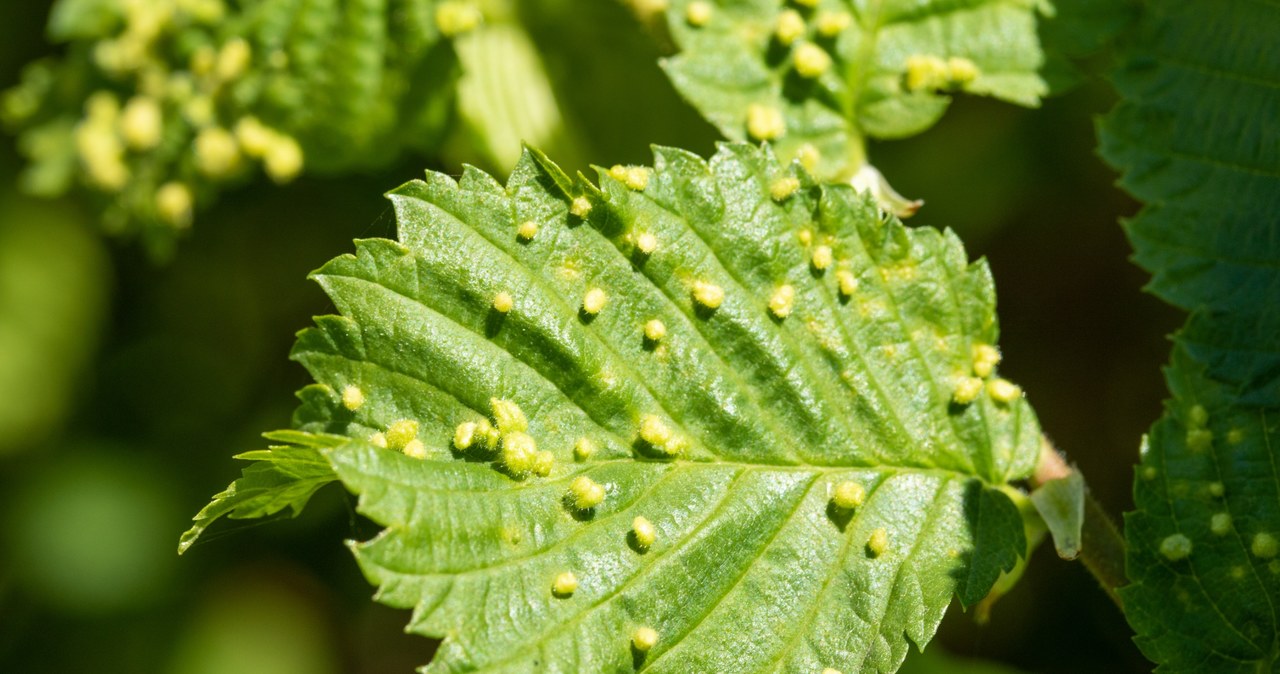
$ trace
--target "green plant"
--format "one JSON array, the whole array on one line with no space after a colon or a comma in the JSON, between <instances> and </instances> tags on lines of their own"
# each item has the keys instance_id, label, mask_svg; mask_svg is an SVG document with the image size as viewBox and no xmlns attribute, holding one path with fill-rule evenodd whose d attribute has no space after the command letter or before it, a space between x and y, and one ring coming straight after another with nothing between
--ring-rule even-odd
<instances>
[{"instance_id":1,"label":"green plant","mask_svg":"<svg viewBox=\"0 0 1280 674\"><path fill-rule=\"evenodd\" d=\"M709 157L657 145L651 165L619 164L575 176L526 146L505 184L472 166L455 176L435 170L390 192L398 236L365 239L312 274L338 311L300 333L291 356L312 374L291 428L266 434L270 447L239 455L251 465L200 513L178 547L185 552L215 521L300 513L320 488L339 482L382 533L349 545L381 603L414 610L407 630L444 641L425 671L556 671L893 672L932 638L953 596L981 618L1018 583L1030 553L1048 535L1062 558L1080 558L1133 627L1139 648L1164 671L1272 671L1280 660L1280 449L1273 441L1280 398L1280 219L1280 123L1260 112L1280 107L1280 3L1270 0L1123 3L1016 0L847 1L843 0L629 0L641 21L679 50L662 63L675 88L728 139ZM1122 101L1099 124L1102 154L1146 207L1125 227L1156 296L1192 314L1174 339L1166 414L1144 439L1123 538L1050 442L1018 385L1001 376L994 282L985 260L971 261L954 232L902 224L921 204L899 195L871 162L869 142L918 135L942 118L954 93L981 94L1028 106L1082 76L1078 60L1111 47L1119 63L1105 65ZM554 100L522 116L502 92L522 77L480 66L486 55L528 55L510 5L403 2L440 28L458 16L478 32L481 18L506 27L458 48L462 77L472 76L469 136L492 159L510 152L520 123L551 132ZM450 83L428 79L431 91L364 124L320 108L316 123L337 125L301 146L347 171L389 136L438 146ZM373 103L346 93L375 81L365 75L298 87L344 105ZM400 14L357 2L368 21L329 21L336 35L360 28L404 29ZM410 90L424 83L403 67L333 51L338 65L379 65ZM61 79L36 72L9 104ZM348 52L400 43L351 34ZM257 23L247 19L219 36L227 47ZM434 123L426 136L408 132L427 110ZM334 132L371 134L328 149ZM285 17L284 3L265 2L256 11ZM452 46L437 47L455 75Z\"/></svg>"}]
</instances>

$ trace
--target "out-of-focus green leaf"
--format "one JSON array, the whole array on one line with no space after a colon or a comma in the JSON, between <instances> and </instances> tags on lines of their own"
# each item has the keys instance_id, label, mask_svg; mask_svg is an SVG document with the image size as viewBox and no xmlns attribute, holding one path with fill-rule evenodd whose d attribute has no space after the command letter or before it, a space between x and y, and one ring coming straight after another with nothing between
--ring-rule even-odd
<instances>
[{"instance_id":1,"label":"out-of-focus green leaf","mask_svg":"<svg viewBox=\"0 0 1280 674\"><path fill-rule=\"evenodd\" d=\"M0 194L0 393L0 455L36 446L55 433L77 396L82 370L94 352L109 293L110 278L107 258L102 246L74 211L58 205L32 202L6 191Z\"/></svg>"},{"instance_id":2,"label":"out-of-focus green leaf","mask_svg":"<svg viewBox=\"0 0 1280 674\"><path fill-rule=\"evenodd\" d=\"M602 170L599 187L568 176L535 151L526 152L506 186L471 168L457 181L438 172L393 191L400 241L367 240L313 274L340 311L301 333L293 354L319 381L297 421L305 432L341 433L353 440L318 452L359 500L359 510L387 530L353 550L383 603L416 610L409 631L446 638L428 671L608 671L639 666L655 671L894 671L911 645L929 641L952 595L972 605L1026 552L1023 518L1001 487L1030 473L1041 446L1038 426L1019 389L994 375L995 300L985 263L969 263L957 238L929 229L908 230L848 186L823 186L760 148L727 145L709 162L682 151L658 147L655 166ZM657 642L642 648L643 628L653 629Z\"/></svg>"}]
</instances>

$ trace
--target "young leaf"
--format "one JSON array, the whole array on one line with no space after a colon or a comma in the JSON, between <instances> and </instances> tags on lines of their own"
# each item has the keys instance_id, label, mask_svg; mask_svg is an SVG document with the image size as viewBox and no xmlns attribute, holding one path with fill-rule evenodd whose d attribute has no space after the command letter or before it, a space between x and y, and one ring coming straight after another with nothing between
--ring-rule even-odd
<instances>
[{"instance_id":1,"label":"young leaf","mask_svg":"<svg viewBox=\"0 0 1280 674\"><path fill-rule=\"evenodd\" d=\"M1030 474L1041 444L1037 421L1017 388L994 375L996 330L992 284L985 263L969 264L954 234L904 227L847 186L820 186L760 148L728 144L709 162L679 150L658 147L655 167L618 167L600 173L600 187L566 175L539 153L527 150L506 187L472 168L457 181L437 172L393 191L400 241L366 240L313 274L340 311L301 333L294 355L319 381L298 421L305 430L345 434L354 440L322 452L367 516L387 529L372 541L351 545L381 602L415 610L410 632L446 638L429 671L609 671L641 665L655 671L894 671L909 647L928 642L953 594L973 605L1026 550L1021 515L999 486Z\"/></svg>"},{"instance_id":2,"label":"young leaf","mask_svg":"<svg viewBox=\"0 0 1280 674\"><path fill-rule=\"evenodd\" d=\"M1075 559L1080 552L1084 517L1085 493L1085 486L1083 478L1079 472L1073 470L1067 476L1047 481L1028 496L1040 515L1053 538L1056 550L1063 559Z\"/></svg>"},{"instance_id":3,"label":"young leaf","mask_svg":"<svg viewBox=\"0 0 1280 674\"><path fill-rule=\"evenodd\" d=\"M1100 126L1103 154L1123 171L1122 185L1149 204L1126 228L1141 264L1153 273L1150 290L1173 304L1195 312L1177 337L1172 363L1166 374L1173 398L1151 432L1135 484L1136 511L1126 516L1127 564L1131 585L1120 592L1141 649L1168 672L1250 672L1274 669L1280 628L1276 606L1280 596L1280 477L1280 447L1272 439L1280 413L1280 320L1272 300L1280 291L1280 125L1270 111L1280 106L1280 54L1273 47L1280 28L1280 4L1272 0L1148 2L1114 81L1125 98Z\"/></svg>"},{"instance_id":4,"label":"young leaf","mask_svg":"<svg viewBox=\"0 0 1280 674\"><path fill-rule=\"evenodd\" d=\"M1036 106L1047 89L1038 72L1044 59L1037 37L1036 0L887 0L872 3L842 0L796 3L774 0L675 0L668 11L668 24L681 53L663 62L677 90L729 139L771 140L784 160L799 157L822 179L848 180L865 165L865 138L900 138L923 132L943 116L953 91L987 95L1022 105Z\"/></svg>"},{"instance_id":5,"label":"young leaf","mask_svg":"<svg viewBox=\"0 0 1280 674\"><path fill-rule=\"evenodd\" d=\"M337 479L328 461L321 453L322 449L334 447L346 441L344 437L292 431L281 431L265 434L268 439L286 443L266 450L243 453L235 457L256 462L243 470L243 475L196 515L193 526L181 536L178 553L184 553L213 522L224 516L236 519L263 518L287 509L296 517L317 490Z\"/></svg>"}]
</instances>

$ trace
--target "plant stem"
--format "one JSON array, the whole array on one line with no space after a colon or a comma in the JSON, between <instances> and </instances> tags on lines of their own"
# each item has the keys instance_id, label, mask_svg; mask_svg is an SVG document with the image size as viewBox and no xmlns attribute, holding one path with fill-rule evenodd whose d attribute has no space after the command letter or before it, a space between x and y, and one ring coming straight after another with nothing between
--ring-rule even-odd
<instances>
[{"instance_id":1,"label":"plant stem","mask_svg":"<svg viewBox=\"0 0 1280 674\"><path fill-rule=\"evenodd\" d=\"M1125 573L1125 546L1123 538L1110 517L1086 489L1081 544L1079 559L1093 576L1116 605L1123 610L1123 603L1116 590L1128 582ZM1077 470L1067 464L1063 457L1047 439L1043 440L1041 454L1031 481L1034 488L1050 480L1062 478Z\"/></svg>"}]
</instances>

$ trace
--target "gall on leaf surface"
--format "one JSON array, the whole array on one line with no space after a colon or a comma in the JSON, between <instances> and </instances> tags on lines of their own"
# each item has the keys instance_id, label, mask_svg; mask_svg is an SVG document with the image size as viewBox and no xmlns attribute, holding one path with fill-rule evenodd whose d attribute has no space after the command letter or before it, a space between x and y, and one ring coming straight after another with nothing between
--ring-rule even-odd
<instances>
[{"instance_id":1,"label":"gall on leaf surface","mask_svg":"<svg viewBox=\"0 0 1280 674\"><path fill-rule=\"evenodd\" d=\"M400 241L366 240L313 274L339 311L301 333L293 354L319 382L298 425L306 432L346 435L351 441L321 452L382 534L350 546L382 603L414 610L409 631L445 639L428 671L732 671L737 672L896 671L911 645L928 643L953 595L971 606L1027 551L1021 515L1000 487L1029 475L1040 448L1039 426L1024 398L996 402L983 390L967 405L953 402L955 383L973 374L975 346L996 343L993 285L985 262L970 263L953 233L905 227L848 186L820 186L796 164L783 165L766 149L730 143L710 160L662 147L643 186L600 172L598 185L568 176L537 151L526 151L506 186L474 168L456 179L435 172L392 191ZM416 420L413 455L388 445L389 427ZM770 311L770 299L783 284L794 289L786 317ZM595 287L610 298L595 314L583 311L582 298ZM862 485L863 498L833 503L838 484ZM351 411L336 392L359 385L364 402ZM799 187L777 200L771 188L778 179L794 179ZM857 276L857 292L841 293L837 270ZM658 637L635 649L632 636L647 628ZM818 247L832 252L829 267L812 264ZM572 593L554 591L566 572L576 581ZM520 237L521 224L538 222L536 238ZM659 340L647 329L656 319L665 328ZM500 428L518 407L521 423ZM526 461L546 451L548 462Z\"/></svg>"},{"instance_id":2,"label":"gall on leaf surface","mask_svg":"<svg viewBox=\"0 0 1280 674\"><path fill-rule=\"evenodd\" d=\"M673 0L667 14L669 29L680 52L662 63L677 90L730 140L770 140L783 160L800 158L818 178L847 181L864 165L866 138L897 139L921 133L941 119L954 93L985 95L1024 106L1037 106L1048 89L1040 73L1045 60L1037 32L1037 14L1049 5L1033 0L831 0L801 3L773 0Z\"/></svg>"}]
</instances>

